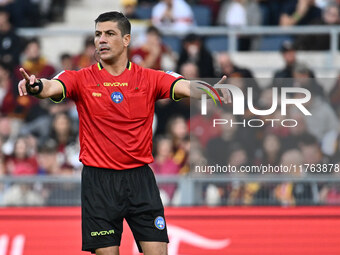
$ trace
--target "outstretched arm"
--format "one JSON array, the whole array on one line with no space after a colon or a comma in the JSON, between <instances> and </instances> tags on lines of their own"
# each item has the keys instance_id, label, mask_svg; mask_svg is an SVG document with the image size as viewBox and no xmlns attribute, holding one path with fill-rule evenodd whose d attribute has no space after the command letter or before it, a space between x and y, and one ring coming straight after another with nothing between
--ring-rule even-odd
<instances>
[{"instance_id":1,"label":"outstretched arm","mask_svg":"<svg viewBox=\"0 0 340 255\"><path fill-rule=\"evenodd\" d=\"M206 87L195 81L183 80L179 80L174 89L175 98L178 99L188 97L199 99L201 98L201 95L205 93L202 89L203 88L209 91L210 89ZM216 90L221 91L222 95L221 99L225 104L230 103L232 102L230 92L226 89L218 89ZM226 80L227 76L223 76L221 80L217 83L219 84L223 84ZM216 95L213 92L212 95Z\"/></svg>"},{"instance_id":2,"label":"outstretched arm","mask_svg":"<svg viewBox=\"0 0 340 255\"><path fill-rule=\"evenodd\" d=\"M42 99L46 98L50 98L56 100L57 100L63 97L63 88L61 84L57 81L55 80L41 79L37 79L34 75L29 76L26 71L22 68L20 68L20 71L24 79L21 80L18 84L18 91L20 96L23 96L29 94L33 95L38 98ZM40 92L38 91L41 90Z\"/></svg>"}]
</instances>

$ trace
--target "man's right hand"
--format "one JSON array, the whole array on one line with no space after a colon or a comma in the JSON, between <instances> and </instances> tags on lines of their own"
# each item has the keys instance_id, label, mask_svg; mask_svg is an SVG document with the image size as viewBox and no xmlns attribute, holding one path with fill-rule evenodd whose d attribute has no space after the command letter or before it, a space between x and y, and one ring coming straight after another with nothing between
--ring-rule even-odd
<instances>
[{"instance_id":1,"label":"man's right hand","mask_svg":"<svg viewBox=\"0 0 340 255\"><path fill-rule=\"evenodd\" d=\"M23 79L19 82L18 87L19 95L22 96L27 95L27 89L26 84L31 85L35 84L34 83L38 82L38 79L33 75L29 76L26 71L22 68L19 69L19 70L22 75L24 79ZM39 87L37 86L35 87L30 87L30 92L34 93L38 91L39 89Z\"/></svg>"}]
</instances>

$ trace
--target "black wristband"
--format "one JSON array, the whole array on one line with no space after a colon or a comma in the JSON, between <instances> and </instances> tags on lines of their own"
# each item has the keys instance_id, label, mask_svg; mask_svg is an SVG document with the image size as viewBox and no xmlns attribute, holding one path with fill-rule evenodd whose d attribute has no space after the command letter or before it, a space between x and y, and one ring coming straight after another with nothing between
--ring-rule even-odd
<instances>
[{"instance_id":1,"label":"black wristband","mask_svg":"<svg viewBox=\"0 0 340 255\"><path fill-rule=\"evenodd\" d=\"M26 84L26 89L28 94L31 95L36 95L40 94L43 89L43 84L41 80L39 79L38 78L37 82L33 83L31 86L31 83L30 85L28 81ZM32 88L36 87L37 85L39 88L37 92L32 92L31 89Z\"/></svg>"}]
</instances>

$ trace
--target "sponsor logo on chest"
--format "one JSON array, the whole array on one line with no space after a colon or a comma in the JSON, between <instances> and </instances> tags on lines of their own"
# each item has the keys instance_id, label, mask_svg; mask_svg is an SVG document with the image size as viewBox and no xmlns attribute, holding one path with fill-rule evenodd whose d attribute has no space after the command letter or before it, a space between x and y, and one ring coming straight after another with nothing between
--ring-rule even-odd
<instances>
[{"instance_id":1,"label":"sponsor logo on chest","mask_svg":"<svg viewBox=\"0 0 340 255\"><path fill-rule=\"evenodd\" d=\"M109 82L105 82L102 84L106 87L127 87L128 85L128 83L126 82L121 83L119 82L111 82L113 83Z\"/></svg>"}]
</instances>

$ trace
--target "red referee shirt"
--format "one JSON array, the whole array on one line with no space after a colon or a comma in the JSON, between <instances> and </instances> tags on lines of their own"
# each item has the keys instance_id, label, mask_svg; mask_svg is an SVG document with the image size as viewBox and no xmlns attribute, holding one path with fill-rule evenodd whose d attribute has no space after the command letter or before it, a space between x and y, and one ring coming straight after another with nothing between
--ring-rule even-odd
<instances>
[{"instance_id":1,"label":"red referee shirt","mask_svg":"<svg viewBox=\"0 0 340 255\"><path fill-rule=\"evenodd\" d=\"M114 76L107 72L99 63L77 71L63 71L54 78L62 83L64 89L63 95L75 101L79 117L79 136L81 148L79 158L82 163L90 166L122 170L141 166L152 162L152 126L155 100L165 98L173 98L173 87L183 77L172 72L168 73L144 68L129 62L124 72L118 76Z\"/></svg>"}]
</instances>

